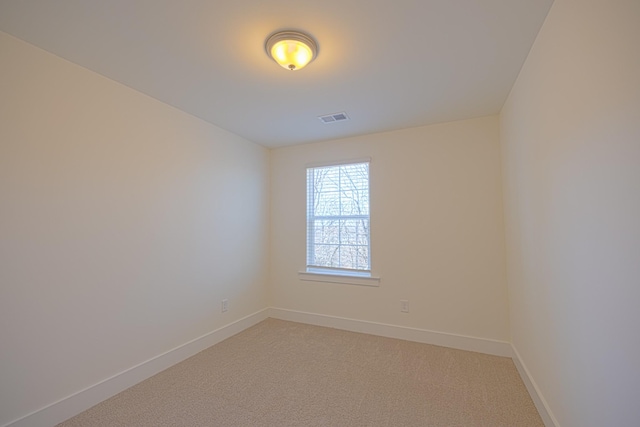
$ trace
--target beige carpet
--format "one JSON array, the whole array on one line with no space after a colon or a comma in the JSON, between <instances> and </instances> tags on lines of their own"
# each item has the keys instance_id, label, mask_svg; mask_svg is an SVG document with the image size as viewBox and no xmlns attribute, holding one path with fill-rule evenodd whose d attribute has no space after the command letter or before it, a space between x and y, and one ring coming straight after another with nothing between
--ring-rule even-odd
<instances>
[{"instance_id":1,"label":"beige carpet","mask_svg":"<svg viewBox=\"0 0 640 427\"><path fill-rule=\"evenodd\" d=\"M437 426L442 427L465 426L544 426L511 360L506 358L277 320L269 319L121 393L59 425L64 427L169 426Z\"/></svg>"}]
</instances>

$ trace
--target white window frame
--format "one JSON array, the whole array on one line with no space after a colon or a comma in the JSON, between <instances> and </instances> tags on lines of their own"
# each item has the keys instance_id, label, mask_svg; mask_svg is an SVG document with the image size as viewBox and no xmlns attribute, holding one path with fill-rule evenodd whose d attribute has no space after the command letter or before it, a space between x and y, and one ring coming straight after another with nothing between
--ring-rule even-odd
<instances>
[{"instance_id":1,"label":"white window frame","mask_svg":"<svg viewBox=\"0 0 640 427\"><path fill-rule=\"evenodd\" d=\"M305 168L306 196L306 219L305 223L307 231L306 236L306 269L298 272L300 280L306 281L336 283L369 286L379 286L380 278L371 274L371 201L370 197L371 189L371 158L359 158L333 162L307 164ZM308 215L309 192L308 169L312 168L329 167L352 164L369 163L368 187L369 193L369 214L366 216L369 221L368 251L369 269L365 270L346 269L331 267L322 267L309 265L309 249L312 244L313 234L309 223L310 219ZM341 218L338 215L336 219Z\"/></svg>"}]
</instances>

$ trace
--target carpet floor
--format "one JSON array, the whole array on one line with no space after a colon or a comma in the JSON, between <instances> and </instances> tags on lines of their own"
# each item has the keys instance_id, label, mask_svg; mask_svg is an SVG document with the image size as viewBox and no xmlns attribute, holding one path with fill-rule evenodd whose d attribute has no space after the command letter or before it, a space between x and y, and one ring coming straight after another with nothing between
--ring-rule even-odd
<instances>
[{"instance_id":1,"label":"carpet floor","mask_svg":"<svg viewBox=\"0 0 640 427\"><path fill-rule=\"evenodd\" d=\"M58 427L177 426L434 426L440 427L473 426L545 427L511 359L423 344L272 319L268 319L132 387L62 423Z\"/></svg>"}]
</instances>

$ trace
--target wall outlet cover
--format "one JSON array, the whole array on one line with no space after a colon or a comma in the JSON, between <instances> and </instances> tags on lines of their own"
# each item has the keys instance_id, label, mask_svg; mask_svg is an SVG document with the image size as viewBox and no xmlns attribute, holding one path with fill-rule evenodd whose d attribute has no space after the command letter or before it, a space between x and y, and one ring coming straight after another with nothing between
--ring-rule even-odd
<instances>
[{"instance_id":1,"label":"wall outlet cover","mask_svg":"<svg viewBox=\"0 0 640 427\"><path fill-rule=\"evenodd\" d=\"M400 306L401 312L408 313L409 311L409 305L408 300L400 300Z\"/></svg>"}]
</instances>

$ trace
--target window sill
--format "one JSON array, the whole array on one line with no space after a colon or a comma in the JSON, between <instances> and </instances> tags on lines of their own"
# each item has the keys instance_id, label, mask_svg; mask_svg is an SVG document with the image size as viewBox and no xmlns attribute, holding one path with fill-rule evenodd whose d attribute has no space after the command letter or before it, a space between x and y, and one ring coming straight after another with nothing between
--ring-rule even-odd
<instances>
[{"instance_id":1,"label":"window sill","mask_svg":"<svg viewBox=\"0 0 640 427\"><path fill-rule=\"evenodd\" d=\"M322 282L357 285L364 286L378 287L380 283L380 277L370 276L362 276L331 273L319 272L299 271L298 273L299 279L305 281Z\"/></svg>"}]
</instances>

